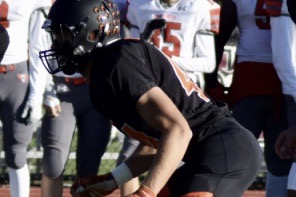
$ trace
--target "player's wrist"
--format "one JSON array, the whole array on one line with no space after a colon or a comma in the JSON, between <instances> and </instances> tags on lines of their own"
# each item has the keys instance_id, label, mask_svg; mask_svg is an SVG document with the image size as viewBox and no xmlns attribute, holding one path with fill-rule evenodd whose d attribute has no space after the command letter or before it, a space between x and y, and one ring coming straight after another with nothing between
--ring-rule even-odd
<instances>
[{"instance_id":1,"label":"player's wrist","mask_svg":"<svg viewBox=\"0 0 296 197\"><path fill-rule=\"evenodd\" d=\"M124 161L123 163L122 163L112 171L111 172L112 175L115 181L118 186L118 187L122 185L127 182L133 178L133 176L130 170Z\"/></svg>"},{"instance_id":2,"label":"player's wrist","mask_svg":"<svg viewBox=\"0 0 296 197\"><path fill-rule=\"evenodd\" d=\"M104 184L104 190L107 191L111 191L111 192L116 189L118 188L118 186L116 182L116 181L111 173L107 173L105 176L106 181L105 179Z\"/></svg>"},{"instance_id":3,"label":"player's wrist","mask_svg":"<svg viewBox=\"0 0 296 197\"><path fill-rule=\"evenodd\" d=\"M141 185L139 189L140 190L138 190L141 195L141 196L148 197L156 197L156 194L148 187L144 185Z\"/></svg>"},{"instance_id":4,"label":"player's wrist","mask_svg":"<svg viewBox=\"0 0 296 197\"><path fill-rule=\"evenodd\" d=\"M50 107L54 107L61 104L60 103L60 102L58 98L54 96L52 96L46 95L43 101L43 105Z\"/></svg>"},{"instance_id":5,"label":"player's wrist","mask_svg":"<svg viewBox=\"0 0 296 197\"><path fill-rule=\"evenodd\" d=\"M141 187L133 193L127 196L128 197L156 197L156 194L148 187L144 185L141 185L143 186L139 186Z\"/></svg>"}]
</instances>

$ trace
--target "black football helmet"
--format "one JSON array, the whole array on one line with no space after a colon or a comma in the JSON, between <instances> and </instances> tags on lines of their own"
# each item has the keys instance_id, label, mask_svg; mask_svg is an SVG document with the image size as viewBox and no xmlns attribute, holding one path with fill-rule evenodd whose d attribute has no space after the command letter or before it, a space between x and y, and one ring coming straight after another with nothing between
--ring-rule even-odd
<instances>
[{"instance_id":1,"label":"black football helmet","mask_svg":"<svg viewBox=\"0 0 296 197\"><path fill-rule=\"evenodd\" d=\"M49 11L48 18L44 23L42 28L51 34L52 40L52 45L51 50L40 51L39 56L48 72L52 74L62 71L66 74L70 75L75 73L95 48L104 46L110 42L120 38L120 14L116 4L109 0L56 0Z\"/></svg>"}]
</instances>

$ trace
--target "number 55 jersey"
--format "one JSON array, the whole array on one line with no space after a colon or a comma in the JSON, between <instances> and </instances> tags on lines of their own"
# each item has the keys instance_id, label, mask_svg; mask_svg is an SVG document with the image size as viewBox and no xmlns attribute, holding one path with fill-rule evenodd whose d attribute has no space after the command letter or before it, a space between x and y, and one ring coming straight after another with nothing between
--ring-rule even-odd
<instances>
[{"instance_id":1,"label":"number 55 jersey","mask_svg":"<svg viewBox=\"0 0 296 197\"><path fill-rule=\"evenodd\" d=\"M166 22L166 27L161 30L155 30L152 35L151 40L153 44L167 55L173 58L176 63L186 71L191 73L196 72L208 73L213 71L215 66L215 51L213 35L219 31L219 21L220 7L216 2L205 0L180 0L172 5L171 7L166 7L158 0L130 0L127 15L127 19L131 27L130 34L133 37L138 37L143 32L148 21L158 18L163 18Z\"/></svg>"}]
</instances>

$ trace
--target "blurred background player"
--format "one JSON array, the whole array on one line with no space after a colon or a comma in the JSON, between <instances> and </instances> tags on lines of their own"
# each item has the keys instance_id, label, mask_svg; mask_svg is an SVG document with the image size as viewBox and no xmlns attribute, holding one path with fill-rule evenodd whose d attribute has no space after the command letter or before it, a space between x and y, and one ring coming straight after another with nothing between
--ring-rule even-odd
<instances>
[{"instance_id":1,"label":"blurred background player","mask_svg":"<svg viewBox=\"0 0 296 197\"><path fill-rule=\"evenodd\" d=\"M271 33L271 43L273 59L273 63L279 77L282 83L282 88L285 98L287 106L289 128L296 128L296 25L292 20L289 13L286 0L265 0L266 9L270 17ZM288 182L288 197L296 196L296 164L294 161L291 168L289 173Z\"/></svg>"},{"instance_id":2,"label":"blurred background player","mask_svg":"<svg viewBox=\"0 0 296 197\"><path fill-rule=\"evenodd\" d=\"M205 82L205 86L204 90L211 95L211 98L215 100L226 101L227 101L227 94L232 81L234 66L236 58L236 53L237 45L239 38L239 31L237 27L236 27L231 34L226 44L225 44L223 53L221 57L216 56L216 59L217 65L215 69L212 73L204 73Z\"/></svg>"},{"instance_id":3,"label":"blurred background player","mask_svg":"<svg viewBox=\"0 0 296 197\"><path fill-rule=\"evenodd\" d=\"M284 133L280 135L286 140L282 141L281 140L281 139L278 140L282 142L280 142L278 147L279 156L280 154L283 158L284 157L288 155L285 155L281 154L281 150L280 149L284 147L284 149L288 150L289 148L292 153L293 153L292 158L296 159L296 133L295 128L293 128L288 130ZM287 0L287 4L289 13L291 18L296 25L296 1L291 0ZM291 157L289 155L288 158Z\"/></svg>"},{"instance_id":4,"label":"blurred background player","mask_svg":"<svg viewBox=\"0 0 296 197\"><path fill-rule=\"evenodd\" d=\"M63 188L63 172L69 155L72 139L77 127L76 171L77 179L89 175L97 175L102 157L108 145L111 129L111 125L110 121L100 115L93 107L90 101L89 94L88 82L85 78L78 74L70 77L62 74L58 74L53 77L54 83L50 85L46 88L44 105L46 109L46 113L42 121L41 133L43 150L43 160L42 192L42 197L58 197L62 196Z\"/></svg>"},{"instance_id":5,"label":"blurred background player","mask_svg":"<svg viewBox=\"0 0 296 197\"><path fill-rule=\"evenodd\" d=\"M214 69L215 61L213 34L218 32L219 16L219 7L215 2L209 1L209 7L206 7L202 12L196 8L196 10L188 10L193 3L193 1L183 1L182 3L178 0L159 0L147 2L147 1L130 0L127 15L127 19L130 30L130 36L138 38L142 36L161 50L167 55L173 58L184 70L188 71L190 77L202 88L204 85L202 72L210 72L213 67ZM162 24L158 24L159 28L155 29L148 29L150 28L154 28L151 24L153 19L163 19L165 26L161 26ZM135 179L130 182L124 185L125 188L137 188L137 182ZM134 191L129 190L123 194L129 194ZM188 25L188 21L195 22ZM183 12L179 12L180 9L184 9ZM147 29L149 22L151 26ZM161 23L162 21L157 22Z\"/></svg>"},{"instance_id":6,"label":"blurred background player","mask_svg":"<svg viewBox=\"0 0 296 197\"><path fill-rule=\"evenodd\" d=\"M0 114L3 127L3 140L5 156L5 161L8 167L10 191L12 197L29 197L30 177L26 156L28 145L31 141L32 135L36 128L37 123L40 119L42 115L42 102L44 89L38 88L43 84L36 83L37 77L45 77L47 74L44 69L39 73L38 67L43 67L37 53L45 48L42 47L43 44L38 37L33 36L44 30L39 27L29 28L29 20L33 11L41 7L49 7L53 3L49 0L36 0L26 1L12 0L8 1L0 0L0 22L6 29L10 38L10 43L1 63L0 76L1 80L0 87L1 96L0 101Z\"/></svg>"},{"instance_id":7,"label":"blurred background player","mask_svg":"<svg viewBox=\"0 0 296 197\"><path fill-rule=\"evenodd\" d=\"M286 104L282 91L281 82L272 63L271 32L269 23L270 19L265 9L264 1L224 0L221 6L220 31L215 40L218 62L220 62L223 53L224 47L235 27L239 28L239 40L236 55L237 55L236 62L234 67L233 80L226 98L236 120L252 132L257 139L263 131L264 138L264 154L267 167L266 190L267 197L284 197L288 195L286 190L288 174L291 164L291 160L284 160L278 157L274 148L276 140L280 133L288 127ZM210 95L212 91L207 91ZM220 98L226 97L222 95Z\"/></svg>"},{"instance_id":8,"label":"blurred background player","mask_svg":"<svg viewBox=\"0 0 296 197\"><path fill-rule=\"evenodd\" d=\"M62 197L63 191L63 172L69 155L71 143L77 127L77 129L76 170L77 178L92 175L97 175L102 157L105 151L109 141L111 126L110 121L100 115L93 107L90 101L88 81L81 74L77 73L73 74L71 69L66 71L70 76L60 72L52 77L49 73L47 78L38 77L37 82L43 84L46 80L46 84L43 104L46 110L46 114L42 120L41 131L41 136L43 151L42 165L43 169L42 171L41 190L43 197ZM31 18L31 23L40 28L46 19L48 9L39 9L34 12ZM51 43L48 33L44 31L38 35L40 39L45 38L43 43L47 44L46 49L50 48ZM38 68L45 70L44 65Z\"/></svg>"},{"instance_id":9,"label":"blurred background player","mask_svg":"<svg viewBox=\"0 0 296 197\"><path fill-rule=\"evenodd\" d=\"M292 158L296 159L296 133L295 128L293 128L291 129L286 131L285 133L281 134L284 140L282 142L280 138L279 140L280 142L278 148L277 146L279 154L283 157L287 155L281 155L281 150L284 146L284 149L288 150L288 149L294 153ZM291 18L296 25L296 1L291 0L287 0L287 4L289 13ZM290 156L289 156L287 157L292 157Z\"/></svg>"},{"instance_id":10,"label":"blurred background player","mask_svg":"<svg viewBox=\"0 0 296 197\"><path fill-rule=\"evenodd\" d=\"M169 0L143 1L130 0L129 2L127 16L128 25L130 29L129 36L137 38L143 36L167 55L173 58L178 65L182 67L199 86L204 87L203 75L202 72L211 72L215 65L215 56L213 35L218 32L219 16L220 6L212 1L207 2L209 6L205 8L205 11L198 10L198 2L188 0L184 1ZM121 187L123 188L122 196L129 194L136 188L138 187L138 181L134 179ZM156 29L147 29L148 24L153 22L154 19L163 19L165 25ZM196 11L188 10L192 5ZM130 147L125 144L125 147ZM158 21L160 24L162 21Z\"/></svg>"},{"instance_id":11,"label":"blurred background player","mask_svg":"<svg viewBox=\"0 0 296 197\"><path fill-rule=\"evenodd\" d=\"M127 15L127 19L130 26L130 37L140 37L140 34L143 33L147 23L151 20L160 18L165 20L166 25L165 28L158 29L152 32L150 40L153 44L167 55L173 58L174 61L189 74L194 81L202 88L204 87L203 77L202 73L209 73L213 71L215 67L215 55L214 34L218 33L219 29L219 22L220 6L212 0L201 0L197 1L189 0L182 1L176 0L137 1L137 0L130 0ZM201 11L197 6L199 1L207 1L208 6ZM192 6L196 11L189 10Z\"/></svg>"}]
</instances>

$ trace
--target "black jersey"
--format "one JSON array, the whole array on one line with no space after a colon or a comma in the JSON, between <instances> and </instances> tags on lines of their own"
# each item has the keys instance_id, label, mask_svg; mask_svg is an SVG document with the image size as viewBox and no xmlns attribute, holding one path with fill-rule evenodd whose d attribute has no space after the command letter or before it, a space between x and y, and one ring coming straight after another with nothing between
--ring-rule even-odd
<instances>
[{"instance_id":1,"label":"black jersey","mask_svg":"<svg viewBox=\"0 0 296 197\"><path fill-rule=\"evenodd\" d=\"M5 28L0 24L0 41L1 39L0 48L0 64L2 60L5 52L9 44L9 36Z\"/></svg>"},{"instance_id":2,"label":"black jersey","mask_svg":"<svg viewBox=\"0 0 296 197\"><path fill-rule=\"evenodd\" d=\"M90 92L92 101L95 108L102 114L111 120L116 127L127 135L153 147L157 147L157 142L160 137L160 133L148 125L136 111L135 105L139 98L146 92L153 87L157 86L161 88L177 107L187 120L189 124L194 136L201 139L210 134L205 127L214 121L228 115L228 108L224 105L219 107L207 97L182 69L175 64L172 59L166 56L151 44L138 40L125 40L123 39L105 47L99 48L94 52L96 57L92 70L90 78Z\"/></svg>"}]
</instances>

